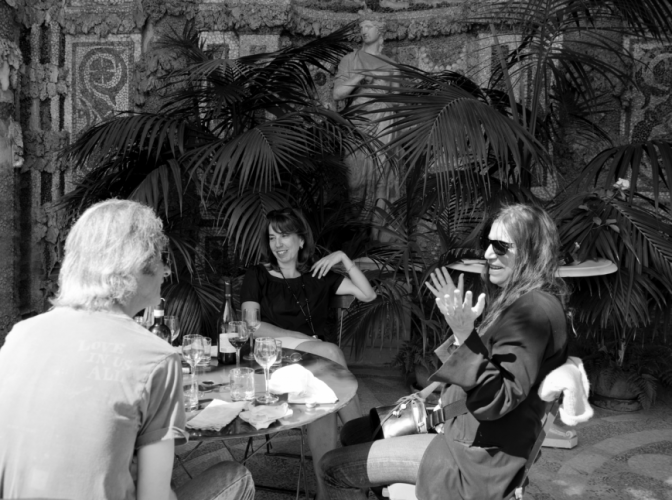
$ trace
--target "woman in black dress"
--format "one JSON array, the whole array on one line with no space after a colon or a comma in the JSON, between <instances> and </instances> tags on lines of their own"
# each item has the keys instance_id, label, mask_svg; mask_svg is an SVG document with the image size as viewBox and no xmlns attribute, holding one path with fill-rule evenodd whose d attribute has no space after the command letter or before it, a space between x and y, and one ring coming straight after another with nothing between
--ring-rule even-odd
<instances>
[{"instance_id":1,"label":"woman in black dress","mask_svg":"<svg viewBox=\"0 0 672 500\"><path fill-rule=\"evenodd\" d=\"M318 340L317 336L322 335L326 324L330 298L334 295L353 295L359 300L370 303L377 295L364 275L344 252L338 251L330 254L311 265L314 249L314 241L311 229L303 216L294 209L287 208L267 213L268 224L261 237L263 249L268 263L255 266L246 273L241 291L242 309L260 309L261 325L255 336L281 339L284 347L320 355L346 367L345 357L339 347L334 344ZM329 415L308 426L308 441L316 467L323 454L336 447L338 435L335 415ZM343 423L362 416L357 397L338 413ZM330 269L337 264L342 264L348 277L334 273ZM318 480L318 500L325 499L321 482Z\"/></svg>"}]
</instances>

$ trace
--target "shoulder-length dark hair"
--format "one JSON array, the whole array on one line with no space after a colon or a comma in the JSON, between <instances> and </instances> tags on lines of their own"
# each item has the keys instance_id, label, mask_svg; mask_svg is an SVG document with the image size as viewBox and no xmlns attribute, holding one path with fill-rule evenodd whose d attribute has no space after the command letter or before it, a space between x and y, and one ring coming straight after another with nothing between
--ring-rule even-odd
<instances>
[{"instance_id":1,"label":"shoulder-length dark hair","mask_svg":"<svg viewBox=\"0 0 672 500\"><path fill-rule=\"evenodd\" d=\"M266 216L268 223L262 230L261 241L262 253L266 261L270 263L272 269L277 270L278 268L277 259L271 250L268 230L271 226L275 232L282 234L296 234L304 240L304 244L298 254L298 259L297 268L299 272L304 273L308 271L311 265L315 246L312 231L307 221L300 211L289 207L281 209L270 211Z\"/></svg>"},{"instance_id":2,"label":"shoulder-length dark hair","mask_svg":"<svg viewBox=\"0 0 672 500\"><path fill-rule=\"evenodd\" d=\"M516 252L512 275L503 287L492 284L489 278L489 267L487 262L481 275L489 299L485 315L478 333L482 334L494 323L504 310L525 294L535 290L545 291L558 297L564 308L568 294L566 284L557 274L560 256L560 241L556 225L546 211L537 206L522 204L515 204L502 207L493 221L503 224L515 247Z\"/></svg>"}]
</instances>

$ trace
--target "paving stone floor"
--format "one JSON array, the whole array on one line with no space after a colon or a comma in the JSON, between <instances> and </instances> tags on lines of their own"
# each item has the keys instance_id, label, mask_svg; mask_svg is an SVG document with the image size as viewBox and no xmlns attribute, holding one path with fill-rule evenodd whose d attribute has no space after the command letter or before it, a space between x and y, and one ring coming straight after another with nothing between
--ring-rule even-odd
<instances>
[{"instance_id":1,"label":"paving stone floor","mask_svg":"<svg viewBox=\"0 0 672 500\"><path fill-rule=\"evenodd\" d=\"M579 445L572 450L543 448L541 459L534 466L530 475L530 483L525 495L525 500L593 500L672 500L672 390L660 390L657 404L651 410L628 413L621 413L595 408L595 417L588 422L577 426ZM358 392L364 413L374 406L391 404L410 391L399 371L388 366L356 364L350 367L360 383ZM247 463L256 483L295 488L299 462L259 454ZM238 458L244 454L245 440L227 442L229 450L220 443L211 443L202 446L187 460L186 467L192 474L203 470L217 461L231 458L230 451ZM289 434L279 438L275 445L275 450L299 452L298 436ZM288 500L290 495L257 491L256 500ZM188 479L182 468L176 465L173 480L177 486ZM314 479L312 467L309 463L307 478L308 491L314 491ZM189 443L177 451L183 456L195 445Z\"/></svg>"}]
</instances>

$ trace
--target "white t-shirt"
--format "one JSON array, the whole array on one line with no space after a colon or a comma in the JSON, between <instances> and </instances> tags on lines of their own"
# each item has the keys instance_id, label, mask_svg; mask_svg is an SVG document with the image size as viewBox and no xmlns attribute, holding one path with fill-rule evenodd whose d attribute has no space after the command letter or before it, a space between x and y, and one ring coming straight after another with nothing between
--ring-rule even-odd
<instances>
[{"instance_id":1,"label":"white t-shirt","mask_svg":"<svg viewBox=\"0 0 672 500\"><path fill-rule=\"evenodd\" d=\"M135 500L135 485L131 470L131 461L137 448L162 440L186 438L180 359L169 344L155 336L125 315L102 312L87 312L66 308L55 309L15 325L0 352L0 498L27 497L112 500Z\"/></svg>"}]
</instances>

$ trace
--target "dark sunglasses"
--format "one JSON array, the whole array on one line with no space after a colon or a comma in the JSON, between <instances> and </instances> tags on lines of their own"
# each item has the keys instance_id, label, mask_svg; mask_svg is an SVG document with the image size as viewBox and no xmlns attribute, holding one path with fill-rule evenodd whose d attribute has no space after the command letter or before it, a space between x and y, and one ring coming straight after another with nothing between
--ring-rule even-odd
<instances>
[{"instance_id":1,"label":"dark sunglasses","mask_svg":"<svg viewBox=\"0 0 672 500\"><path fill-rule=\"evenodd\" d=\"M487 239L488 246L491 244L496 255L500 256L504 256L514 245L510 243L498 240L493 240Z\"/></svg>"}]
</instances>

